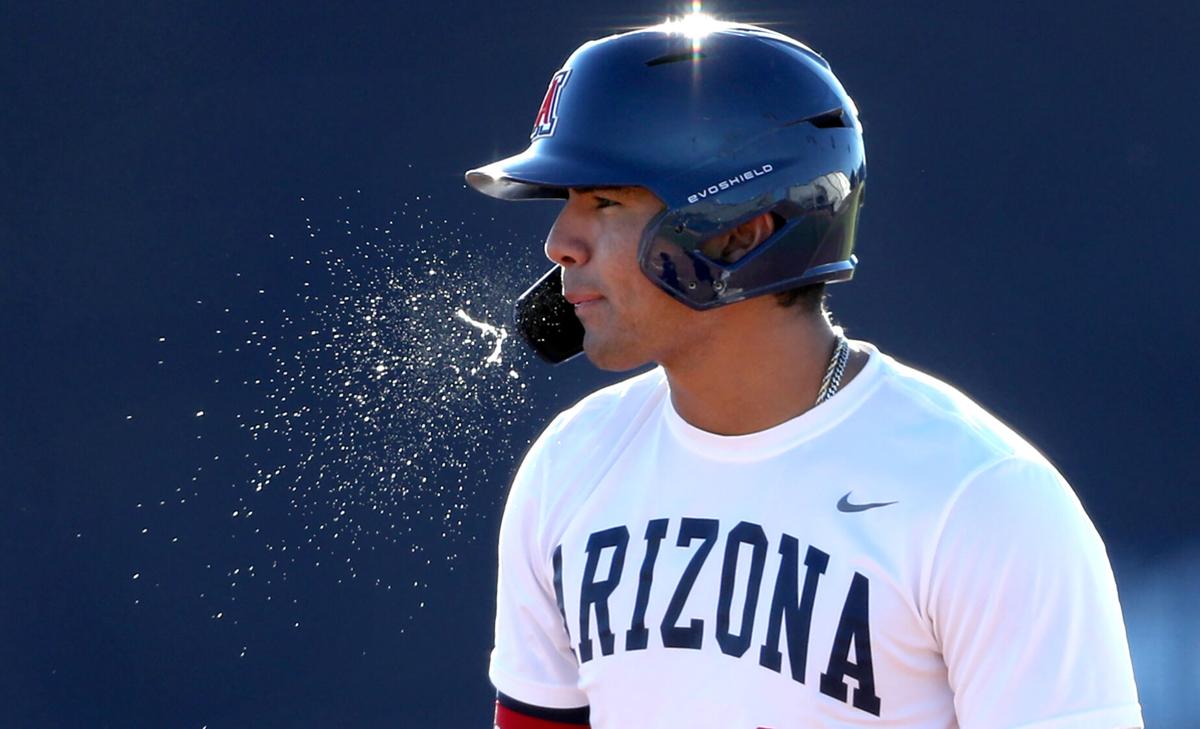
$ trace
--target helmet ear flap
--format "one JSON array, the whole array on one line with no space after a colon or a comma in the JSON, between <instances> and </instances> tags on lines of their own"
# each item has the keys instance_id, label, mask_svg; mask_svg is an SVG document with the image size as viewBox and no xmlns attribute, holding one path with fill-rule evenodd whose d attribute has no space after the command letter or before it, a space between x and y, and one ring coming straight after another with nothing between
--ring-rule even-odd
<instances>
[{"instance_id":1,"label":"helmet ear flap","mask_svg":"<svg viewBox=\"0 0 1200 729\"><path fill-rule=\"evenodd\" d=\"M805 183L776 188L765 179L745 186L740 203L729 196L699 202L676 210L667 209L649 222L638 251L642 272L677 300L699 311L811 283L849 281L858 263L853 251L864 180L856 174L852 176L838 172L818 176ZM753 246L742 247L732 256L721 243L726 232L766 214L773 229Z\"/></svg>"}]
</instances>

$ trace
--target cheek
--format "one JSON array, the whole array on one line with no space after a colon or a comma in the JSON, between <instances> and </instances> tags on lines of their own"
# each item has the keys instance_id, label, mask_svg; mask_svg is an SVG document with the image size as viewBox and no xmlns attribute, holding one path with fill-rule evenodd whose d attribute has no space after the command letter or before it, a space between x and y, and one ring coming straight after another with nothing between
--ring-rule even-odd
<instances>
[{"instance_id":1,"label":"cheek","mask_svg":"<svg viewBox=\"0 0 1200 729\"><path fill-rule=\"evenodd\" d=\"M625 290L640 288L641 281L650 282L642 273L639 265L637 248L640 240L640 228L636 229L632 226L625 225L616 227L603 237L595 252L597 262L602 264L606 278L620 286Z\"/></svg>"},{"instance_id":2,"label":"cheek","mask_svg":"<svg viewBox=\"0 0 1200 729\"><path fill-rule=\"evenodd\" d=\"M597 264L602 261L604 277L609 284L615 310L631 325L646 326L674 319L674 309L680 306L643 273L639 264L638 247L650 214L617 223L605 233L596 249Z\"/></svg>"},{"instance_id":3,"label":"cheek","mask_svg":"<svg viewBox=\"0 0 1200 729\"><path fill-rule=\"evenodd\" d=\"M636 311L656 315L658 310L667 302L662 301L665 295L650 278L643 273L634 254L622 262L621 275L621 286L630 305L636 307Z\"/></svg>"}]
</instances>

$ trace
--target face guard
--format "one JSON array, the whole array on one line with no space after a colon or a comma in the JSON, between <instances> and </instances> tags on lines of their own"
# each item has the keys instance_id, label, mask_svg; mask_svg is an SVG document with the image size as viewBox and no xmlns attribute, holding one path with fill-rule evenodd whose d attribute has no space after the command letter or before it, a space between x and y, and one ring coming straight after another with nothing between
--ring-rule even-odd
<instances>
[{"instance_id":1,"label":"face guard","mask_svg":"<svg viewBox=\"0 0 1200 729\"><path fill-rule=\"evenodd\" d=\"M675 299L695 309L704 310L804 285L849 280L856 265L853 249L865 174L865 158L857 109L823 59L793 39L760 28L722 24L700 38L667 24L590 42L575 52L552 80L536 119L530 146L520 154L468 172L467 182L485 194L504 199L565 199L570 188L640 186L652 190L666 205L648 224L639 243L639 265L644 274ZM581 352L584 329L561 294L561 270L554 268L517 299L516 328L541 357L556 364ZM775 216L776 231L746 255L731 263L704 253L704 243L765 212Z\"/></svg>"}]
</instances>

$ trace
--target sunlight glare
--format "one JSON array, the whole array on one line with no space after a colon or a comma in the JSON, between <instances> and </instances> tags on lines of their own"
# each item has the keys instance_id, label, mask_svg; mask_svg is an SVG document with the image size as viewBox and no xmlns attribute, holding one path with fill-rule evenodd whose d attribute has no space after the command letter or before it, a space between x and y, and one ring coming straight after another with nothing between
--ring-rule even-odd
<instances>
[{"instance_id":1,"label":"sunlight glare","mask_svg":"<svg viewBox=\"0 0 1200 729\"><path fill-rule=\"evenodd\" d=\"M700 11L701 2L692 2L692 13L678 18L668 18L663 24L668 31L681 33L694 41L698 41L709 34L727 26L728 24Z\"/></svg>"}]
</instances>

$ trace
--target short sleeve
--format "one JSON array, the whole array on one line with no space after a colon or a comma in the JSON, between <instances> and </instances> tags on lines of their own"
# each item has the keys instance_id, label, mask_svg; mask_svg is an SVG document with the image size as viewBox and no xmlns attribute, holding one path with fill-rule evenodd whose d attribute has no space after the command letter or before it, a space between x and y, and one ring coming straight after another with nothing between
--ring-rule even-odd
<instances>
[{"instance_id":1,"label":"short sleeve","mask_svg":"<svg viewBox=\"0 0 1200 729\"><path fill-rule=\"evenodd\" d=\"M928 613L946 663L960 726L969 729L1024 727L1042 729L1115 729L1143 726L1117 590L1104 545L1071 488L1049 464L1033 458L1012 457L979 471L962 486L946 517L934 551L929 584Z\"/></svg>"},{"instance_id":2,"label":"short sleeve","mask_svg":"<svg viewBox=\"0 0 1200 729\"><path fill-rule=\"evenodd\" d=\"M488 674L498 691L526 704L549 708L574 708L588 705L587 696L577 688L578 664L573 653L555 592L553 555L542 546L542 498L546 468L542 458L545 433L529 452L516 476L508 498L500 530L495 642Z\"/></svg>"}]
</instances>

